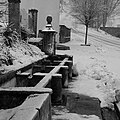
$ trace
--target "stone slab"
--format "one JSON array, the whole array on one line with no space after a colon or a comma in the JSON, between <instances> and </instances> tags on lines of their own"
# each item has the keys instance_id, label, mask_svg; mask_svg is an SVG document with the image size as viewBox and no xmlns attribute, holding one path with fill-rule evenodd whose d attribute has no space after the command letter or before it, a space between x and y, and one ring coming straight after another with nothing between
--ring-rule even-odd
<instances>
[{"instance_id":1,"label":"stone slab","mask_svg":"<svg viewBox=\"0 0 120 120\"><path fill-rule=\"evenodd\" d=\"M0 120L2 119L11 120L49 120L51 113L51 105L50 107L51 99L50 101L51 97L50 94L46 93L47 94L43 94L37 95L39 94L30 95L23 103L23 104L17 107L11 109L3 110L0 111ZM39 111L43 110L42 111L42 112ZM45 113L47 114L44 114Z\"/></svg>"}]
</instances>

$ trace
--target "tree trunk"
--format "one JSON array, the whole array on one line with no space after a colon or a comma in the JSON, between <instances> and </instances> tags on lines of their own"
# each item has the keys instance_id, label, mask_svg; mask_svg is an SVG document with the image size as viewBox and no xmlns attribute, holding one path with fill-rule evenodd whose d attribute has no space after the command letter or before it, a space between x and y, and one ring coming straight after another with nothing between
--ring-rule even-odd
<instances>
[{"instance_id":1,"label":"tree trunk","mask_svg":"<svg viewBox=\"0 0 120 120\"><path fill-rule=\"evenodd\" d=\"M88 32L88 25L86 25L86 29L85 38L85 46L87 44L87 40Z\"/></svg>"},{"instance_id":2,"label":"tree trunk","mask_svg":"<svg viewBox=\"0 0 120 120\"><path fill-rule=\"evenodd\" d=\"M103 13L103 27L105 27L107 22L107 13Z\"/></svg>"}]
</instances>

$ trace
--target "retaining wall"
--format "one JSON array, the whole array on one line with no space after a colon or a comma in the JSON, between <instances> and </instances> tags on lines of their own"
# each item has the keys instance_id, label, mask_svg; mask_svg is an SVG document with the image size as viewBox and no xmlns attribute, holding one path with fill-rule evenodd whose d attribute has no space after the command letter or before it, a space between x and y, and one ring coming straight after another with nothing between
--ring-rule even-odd
<instances>
[{"instance_id":1,"label":"retaining wall","mask_svg":"<svg viewBox=\"0 0 120 120\"><path fill-rule=\"evenodd\" d=\"M101 27L99 28L109 34L111 34L111 35L116 37L120 37L120 27L104 27L106 28Z\"/></svg>"}]
</instances>

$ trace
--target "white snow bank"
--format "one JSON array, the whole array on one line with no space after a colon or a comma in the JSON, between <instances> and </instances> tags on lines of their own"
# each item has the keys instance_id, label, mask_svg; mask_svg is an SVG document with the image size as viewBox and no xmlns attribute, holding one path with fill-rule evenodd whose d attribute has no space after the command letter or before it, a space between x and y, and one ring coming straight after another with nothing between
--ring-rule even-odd
<instances>
[{"instance_id":1,"label":"white snow bank","mask_svg":"<svg viewBox=\"0 0 120 120\"><path fill-rule=\"evenodd\" d=\"M39 48L34 45L26 43L21 41L21 42L16 43L16 44L11 47L9 47L5 46L3 50L2 48L0 52L1 54L0 58L2 58L4 55L6 58L6 62L8 58L9 55L11 59L13 64L11 65L7 65L2 63L0 67L1 70L5 69L3 70L5 71L1 73L3 73L7 72L11 70L16 70L27 65L32 63L45 57L47 56L39 49ZM5 59L4 57L3 59Z\"/></svg>"},{"instance_id":2,"label":"white snow bank","mask_svg":"<svg viewBox=\"0 0 120 120\"><path fill-rule=\"evenodd\" d=\"M82 74L88 78L86 79L91 79L92 82L93 80L92 84L94 84L96 89L95 92L97 93L93 95L98 95L95 97L98 97L101 101L101 107L108 107L113 108L113 106L112 102L116 101L115 100L115 90L117 89L116 86L116 82L120 80L118 78L116 79L115 75L109 71L107 70L106 65L106 64L100 61L96 61L96 63L95 63L90 66L89 66L86 68L84 73Z\"/></svg>"},{"instance_id":3,"label":"white snow bank","mask_svg":"<svg viewBox=\"0 0 120 120\"><path fill-rule=\"evenodd\" d=\"M76 93L83 94L87 95L91 97L96 97L100 99L101 103L101 107L106 107L113 108L113 102L116 101L115 96L116 95L115 92L118 88L118 84L120 84L120 79L118 75L111 72L107 69L106 62L96 59L92 62L89 63L91 64L85 64L83 68L83 66L80 62L76 63L76 67L79 73L79 75L74 82L70 83L70 88L69 90ZM88 66L85 66L86 65Z\"/></svg>"}]
</instances>

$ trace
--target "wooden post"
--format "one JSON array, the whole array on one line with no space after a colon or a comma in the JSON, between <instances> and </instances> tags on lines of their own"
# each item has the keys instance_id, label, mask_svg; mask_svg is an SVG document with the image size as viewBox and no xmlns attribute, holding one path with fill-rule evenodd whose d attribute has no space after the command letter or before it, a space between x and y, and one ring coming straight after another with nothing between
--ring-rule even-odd
<instances>
[{"instance_id":1,"label":"wooden post","mask_svg":"<svg viewBox=\"0 0 120 120\"><path fill-rule=\"evenodd\" d=\"M73 62L69 60L70 61L68 61L64 64L68 66L68 77L71 81L72 77L72 70Z\"/></svg>"},{"instance_id":2,"label":"wooden post","mask_svg":"<svg viewBox=\"0 0 120 120\"><path fill-rule=\"evenodd\" d=\"M53 104L55 104L61 102L62 98L62 75L58 74L60 75L52 75L51 85L52 91L53 89L53 94L51 96L51 100Z\"/></svg>"},{"instance_id":3,"label":"wooden post","mask_svg":"<svg viewBox=\"0 0 120 120\"><path fill-rule=\"evenodd\" d=\"M62 75L62 86L63 88L67 88L68 86L68 66L61 66L60 71L60 72Z\"/></svg>"}]
</instances>

